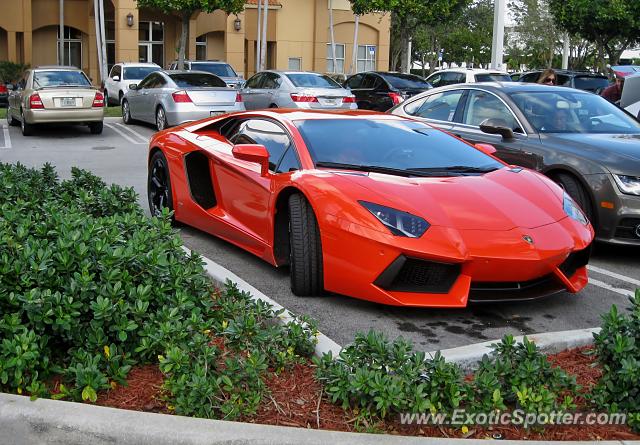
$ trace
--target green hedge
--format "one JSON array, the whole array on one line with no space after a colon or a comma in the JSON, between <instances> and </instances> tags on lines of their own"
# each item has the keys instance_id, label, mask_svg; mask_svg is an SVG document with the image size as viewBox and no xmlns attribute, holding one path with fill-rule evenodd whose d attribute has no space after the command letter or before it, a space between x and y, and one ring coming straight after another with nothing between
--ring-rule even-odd
<instances>
[{"instance_id":1,"label":"green hedge","mask_svg":"<svg viewBox=\"0 0 640 445\"><path fill-rule=\"evenodd\" d=\"M296 322L284 327L276 322L277 313L265 304L255 302L231 286L216 295L197 255L186 255L166 213L162 218L147 218L137 204L134 190L113 185L108 188L97 176L74 168L70 180L60 181L50 164L37 171L18 165L0 164L0 270L0 390L42 396L95 401L97 392L125 382L128 372L133 364L158 363L166 375L165 386L169 404L182 414L211 417L232 417L254 411L265 389L261 379L268 367L280 369L313 353L315 329L312 324ZM62 377L61 393L51 394L53 377ZM214 340L216 336L222 339L224 354Z\"/></svg>"}]
</instances>

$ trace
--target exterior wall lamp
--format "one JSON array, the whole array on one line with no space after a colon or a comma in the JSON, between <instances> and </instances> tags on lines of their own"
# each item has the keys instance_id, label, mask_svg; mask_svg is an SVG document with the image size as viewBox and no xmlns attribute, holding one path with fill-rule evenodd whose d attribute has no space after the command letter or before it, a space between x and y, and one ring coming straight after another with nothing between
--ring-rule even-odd
<instances>
[{"instance_id":1,"label":"exterior wall lamp","mask_svg":"<svg viewBox=\"0 0 640 445\"><path fill-rule=\"evenodd\" d=\"M132 27L134 23L134 17L132 13L131 12L127 14L126 19L127 26Z\"/></svg>"},{"instance_id":2,"label":"exterior wall lamp","mask_svg":"<svg viewBox=\"0 0 640 445\"><path fill-rule=\"evenodd\" d=\"M234 27L235 31L240 31L241 29L241 20L240 18L236 18L234 21Z\"/></svg>"}]
</instances>

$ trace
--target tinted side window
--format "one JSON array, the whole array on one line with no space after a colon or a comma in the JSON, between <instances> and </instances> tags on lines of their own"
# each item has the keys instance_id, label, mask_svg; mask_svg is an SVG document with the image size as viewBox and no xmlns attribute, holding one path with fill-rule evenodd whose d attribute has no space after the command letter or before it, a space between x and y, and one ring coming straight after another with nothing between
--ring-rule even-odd
<instances>
[{"instance_id":1,"label":"tinted side window","mask_svg":"<svg viewBox=\"0 0 640 445\"><path fill-rule=\"evenodd\" d=\"M261 88L268 89L274 89L278 88L281 82L280 76L274 73L265 73L264 76L264 80L262 84Z\"/></svg>"},{"instance_id":2,"label":"tinted side window","mask_svg":"<svg viewBox=\"0 0 640 445\"><path fill-rule=\"evenodd\" d=\"M245 87L248 88L259 88L261 81L264 75L260 73L253 76L246 82Z\"/></svg>"},{"instance_id":3,"label":"tinted side window","mask_svg":"<svg viewBox=\"0 0 640 445\"><path fill-rule=\"evenodd\" d=\"M502 101L492 94L482 91L475 90L470 92L468 99L467 106L464 113L463 122L468 125L478 126L487 119L492 119L494 125L503 126L515 130L521 131L514 116Z\"/></svg>"},{"instance_id":4,"label":"tinted side window","mask_svg":"<svg viewBox=\"0 0 640 445\"><path fill-rule=\"evenodd\" d=\"M540 75L539 71L534 73L531 73L523 75L519 80L521 82L536 83Z\"/></svg>"},{"instance_id":5,"label":"tinted side window","mask_svg":"<svg viewBox=\"0 0 640 445\"><path fill-rule=\"evenodd\" d=\"M286 132L278 125L271 121L259 119L252 119L241 123L237 134L231 138L234 144L252 143L264 145L269 153L269 168L272 172L276 170L276 166L284 153L291 144L290 140Z\"/></svg>"},{"instance_id":6,"label":"tinted side window","mask_svg":"<svg viewBox=\"0 0 640 445\"><path fill-rule=\"evenodd\" d=\"M300 166L294 147L290 146L285 153L279 163L276 169L276 173L284 173L299 170Z\"/></svg>"},{"instance_id":7,"label":"tinted side window","mask_svg":"<svg viewBox=\"0 0 640 445\"><path fill-rule=\"evenodd\" d=\"M110 76L111 77L117 76L121 77L121 67L120 65L117 65L113 66Z\"/></svg>"},{"instance_id":8,"label":"tinted side window","mask_svg":"<svg viewBox=\"0 0 640 445\"><path fill-rule=\"evenodd\" d=\"M356 89L361 87L363 78L364 77L362 74L358 74L353 76L346 82L346 87L353 89Z\"/></svg>"},{"instance_id":9,"label":"tinted side window","mask_svg":"<svg viewBox=\"0 0 640 445\"><path fill-rule=\"evenodd\" d=\"M157 76L155 74L151 74L141 81L139 85L138 84L138 89L141 89L150 88L150 85L154 82L154 78Z\"/></svg>"},{"instance_id":10,"label":"tinted side window","mask_svg":"<svg viewBox=\"0 0 640 445\"><path fill-rule=\"evenodd\" d=\"M364 78L361 88L368 89L372 89L377 87L381 85L381 80L378 76L371 74L367 74Z\"/></svg>"},{"instance_id":11,"label":"tinted side window","mask_svg":"<svg viewBox=\"0 0 640 445\"><path fill-rule=\"evenodd\" d=\"M443 85L442 81L443 81L442 77L442 73L437 73L427 78L427 81L435 87L437 87Z\"/></svg>"},{"instance_id":12,"label":"tinted side window","mask_svg":"<svg viewBox=\"0 0 640 445\"><path fill-rule=\"evenodd\" d=\"M456 109L464 91L460 90L449 91L428 96L424 103L412 114L415 116L430 119L444 121L453 121Z\"/></svg>"},{"instance_id":13,"label":"tinted side window","mask_svg":"<svg viewBox=\"0 0 640 445\"><path fill-rule=\"evenodd\" d=\"M450 85L460 83L464 83L466 80L466 75L465 73L453 72L448 72L443 74L443 80L442 85Z\"/></svg>"}]
</instances>

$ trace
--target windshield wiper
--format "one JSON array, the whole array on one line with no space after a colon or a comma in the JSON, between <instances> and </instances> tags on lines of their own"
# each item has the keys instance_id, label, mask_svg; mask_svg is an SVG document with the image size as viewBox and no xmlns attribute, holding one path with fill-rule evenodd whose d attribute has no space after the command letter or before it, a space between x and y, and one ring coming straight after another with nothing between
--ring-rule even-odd
<instances>
[{"instance_id":1,"label":"windshield wiper","mask_svg":"<svg viewBox=\"0 0 640 445\"><path fill-rule=\"evenodd\" d=\"M344 169L369 172L388 174L407 177L415 176L416 177L423 177L444 176L441 174L436 174L436 172L427 171L423 171L420 169L402 169L373 165L366 165L342 163L320 161L315 163L316 167L329 168ZM453 176L455 172L445 172L447 176ZM443 170L439 168L438 172L443 172Z\"/></svg>"},{"instance_id":2,"label":"windshield wiper","mask_svg":"<svg viewBox=\"0 0 640 445\"><path fill-rule=\"evenodd\" d=\"M440 167L418 168L413 169L415 170L425 172L441 172L468 173L486 173L494 171L500 167L489 166L481 167L477 167L461 165L457 165L455 166Z\"/></svg>"}]
</instances>

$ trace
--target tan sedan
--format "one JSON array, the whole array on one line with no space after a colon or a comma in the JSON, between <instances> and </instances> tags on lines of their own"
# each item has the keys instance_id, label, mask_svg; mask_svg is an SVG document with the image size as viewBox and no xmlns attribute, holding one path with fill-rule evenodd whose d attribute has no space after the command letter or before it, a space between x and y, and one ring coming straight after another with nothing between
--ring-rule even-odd
<instances>
[{"instance_id":1,"label":"tan sedan","mask_svg":"<svg viewBox=\"0 0 640 445\"><path fill-rule=\"evenodd\" d=\"M88 126L92 134L100 134L103 129L104 107L104 98L103 93L96 89L82 71L73 67L51 66L32 69L27 71L18 84L13 86L8 98L9 106L7 112L7 120L10 125L21 125L23 135L27 136L33 134L37 124L52 123L76 123Z\"/></svg>"}]
</instances>

